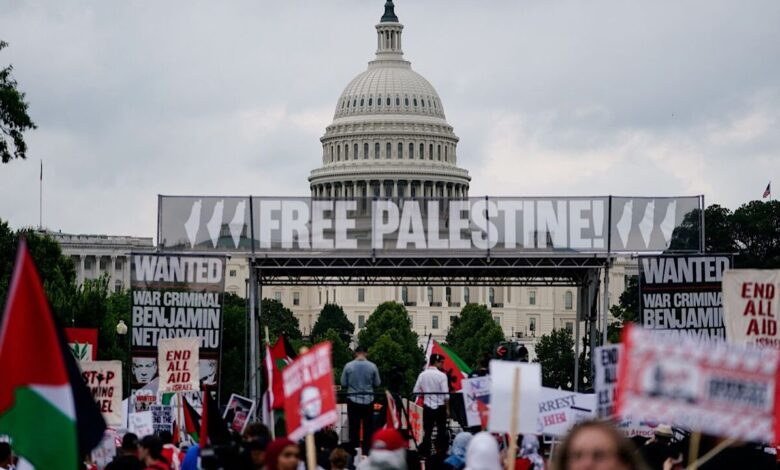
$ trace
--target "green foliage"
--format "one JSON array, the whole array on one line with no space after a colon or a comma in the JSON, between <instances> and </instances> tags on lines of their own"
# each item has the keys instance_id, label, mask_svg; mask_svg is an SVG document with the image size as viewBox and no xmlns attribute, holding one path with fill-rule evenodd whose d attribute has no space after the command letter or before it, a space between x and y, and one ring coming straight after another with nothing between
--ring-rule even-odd
<instances>
[{"instance_id":1,"label":"green foliage","mask_svg":"<svg viewBox=\"0 0 780 470\"><path fill-rule=\"evenodd\" d=\"M542 370L542 382L543 386L553 388L561 388L567 390L573 389L568 384L573 383L574 373L574 362L575 358L574 347L574 340L571 334L565 329L554 330L548 335L542 335L537 342L535 347L536 357L535 362L540 363Z\"/></svg>"},{"instance_id":2,"label":"green foliage","mask_svg":"<svg viewBox=\"0 0 780 470\"><path fill-rule=\"evenodd\" d=\"M12 75L13 67L9 65L0 69L0 161L6 163L15 158L26 158L27 145L24 139L23 132L36 127L27 112L28 105L25 101L25 94L18 90L18 85ZM0 51L7 46L6 42L0 40Z\"/></svg>"},{"instance_id":3,"label":"green foliage","mask_svg":"<svg viewBox=\"0 0 780 470\"><path fill-rule=\"evenodd\" d=\"M629 281L624 292L620 295L618 304L610 307L610 312L616 320L608 325L608 340L612 343L619 343L623 328L628 323L634 323L639 321L639 308L638 277L632 276Z\"/></svg>"},{"instance_id":4,"label":"green foliage","mask_svg":"<svg viewBox=\"0 0 780 470\"><path fill-rule=\"evenodd\" d=\"M348 343L354 331L355 326L347 317L342 307L336 304L329 304L324 305L317 320L312 328L311 335L312 340L316 342L323 337L328 330L332 329L336 331L343 341Z\"/></svg>"},{"instance_id":5,"label":"green foliage","mask_svg":"<svg viewBox=\"0 0 780 470\"><path fill-rule=\"evenodd\" d=\"M247 318L246 301L233 293L225 293L223 297L223 322L221 374L221 402L226 403L232 393L246 395L245 385L247 338Z\"/></svg>"},{"instance_id":6,"label":"green foliage","mask_svg":"<svg viewBox=\"0 0 780 470\"><path fill-rule=\"evenodd\" d=\"M287 308L280 302L274 299L270 299L262 298L260 319L261 329L261 334L264 335L265 327L269 328L270 338L272 342L280 335L284 335L290 340L299 340L303 338L299 327L299 322L291 310Z\"/></svg>"},{"instance_id":7,"label":"green foliage","mask_svg":"<svg viewBox=\"0 0 780 470\"><path fill-rule=\"evenodd\" d=\"M338 383L340 379L343 368L352 358L352 353L347 344L342 338L340 334L337 330L331 328L327 330L317 342L331 341L332 347L332 358L335 382Z\"/></svg>"},{"instance_id":8,"label":"green foliage","mask_svg":"<svg viewBox=\"0 0 780 470\"><path fill-rule=\"evenodd\" d=\"M780 201L752 201L735 210L731 218L730 228L733 233L736 245L739 249L739 254L734 262L738 268L780 269Z\"/></svg>"},{"instance_id":9,"label":"green foliage","mask_svg":"<svg viewBox=\"0 0 780 470\"><path fill-rule=\"evenodd\" d=\"M358 335L359 345L367 348L368 358L377 365L383 384L387 384L389 377L394 376L394 371L402 371L406 383L397 384L403 394L408 394L413 386L417 375L421 371L424 361L424 354L418 343L418 335L412 331L412 323L407 311L402 304L394 302L386 302L379 305L368 319L364 328Z\"/></svg>"},{"instance_id":10,"label":"green foliage","mask_svg":"<svg viewBox=\"0 0 780 470\"><path fill-rule=\"evenodd\" d=\"M459 316L454 318L447 335L446 342L467 364L474 367L483 354L491 352L496 344L504 340L505 336L501 326L494 321L491 312L485 305L468 304L462 308Z\"/></svg>"}]
</instances>

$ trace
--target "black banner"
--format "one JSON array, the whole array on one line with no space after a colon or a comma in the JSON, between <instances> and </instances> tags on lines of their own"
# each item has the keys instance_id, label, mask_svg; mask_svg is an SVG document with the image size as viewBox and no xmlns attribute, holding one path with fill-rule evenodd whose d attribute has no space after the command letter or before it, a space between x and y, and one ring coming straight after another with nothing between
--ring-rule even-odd
<instances>
[{"instance_id":1,"label":"black banner","mask_svg":"<svg viewBox=\"0 0 780 470\"><path fill-rule=\"evenodd\" d=\"M639 256L639 304L642 326L647 329L667 331L697 338L709 338L725 340L725 329L723 321L723 309L721 284L723 275L733 264L731 255L715 254L672 256Z\"/></svg>"},{"instance_id":2,"label":"black banner","mask_svg":"<svg viewBox=\"0 0 780 470\"><path fill-rule=\"evenodd\" d=\"M144 387L155 388L158 375L157 366L157 344L159 339L185 337L199 337L201 341L199 367L201 385L217 386L222 336L224 279L226 258L214 256L152 254L132 254L131 273L131 351L132 359L131 384L133 389Z\"/></svg>"}]
</instances>

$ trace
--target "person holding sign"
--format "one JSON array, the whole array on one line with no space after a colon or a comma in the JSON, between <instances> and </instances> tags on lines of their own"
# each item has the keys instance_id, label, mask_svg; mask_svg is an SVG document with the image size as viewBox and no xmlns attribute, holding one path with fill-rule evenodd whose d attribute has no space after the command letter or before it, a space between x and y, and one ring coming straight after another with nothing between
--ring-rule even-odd
<instances>
[{"instance_id":1,"label":"person holding sign","mask_svg":"<svg viewBox=\"0 0 780 470\"><path fill-rule=\"evenodd\" d=\"M439 354L432 354L427 368L419 375L413 390L413 394L423 395L423 426L424 436L419 448L420 454L424 458L430 456L432 431L435 425L439 437L447 432L447 422L449 403L449 396L448 377L443 371L445 358Z\"/></svg>"}]
</instances>

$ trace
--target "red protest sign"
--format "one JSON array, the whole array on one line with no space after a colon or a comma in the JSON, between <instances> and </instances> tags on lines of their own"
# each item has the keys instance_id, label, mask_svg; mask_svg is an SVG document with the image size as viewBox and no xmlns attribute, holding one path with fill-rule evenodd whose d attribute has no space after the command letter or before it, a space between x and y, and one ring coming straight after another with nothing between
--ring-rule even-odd
<instances>
[{"instance_id":1,"label":"red protest sign","mask_svg":"<svg viewBox=\"0 0 780 470\"><path fill-rule=\"evenodd\" d=\"M317 345L299 356L283 370L284 396L285 400L284 407L289 439L296 441L308 434L313 433L325 427L336 423L338 418L333 377L331 354L331 345L328 341Z\"/></svg>"},{"instance_id":2,"label":"red protest sign","mask_svg":"<svg viewBox=\"0 0 780 470\"><path fill-rule=\"evenodd\" d=\"M618 415L673 424L710 434L755 442L776 442L780 436L774 419L779 410L776 396L778 367L780 356L776 350L750 348L729 343L699 340L629 326L623 335L624 351L620 359L616 407Z\"/></svg>"}]
</instances>

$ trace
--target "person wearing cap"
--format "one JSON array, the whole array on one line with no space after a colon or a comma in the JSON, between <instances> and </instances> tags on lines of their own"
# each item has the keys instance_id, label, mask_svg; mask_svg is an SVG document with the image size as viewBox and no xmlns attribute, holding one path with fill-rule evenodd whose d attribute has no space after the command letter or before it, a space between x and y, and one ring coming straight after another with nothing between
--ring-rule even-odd
<instances>
[{"instance_id":1,"label":"person wearing cap","mask_svg":"<svg viewBox=\"0 0 780 470\"><path fill-rule=\"evenodd\" d=\"M664 463L671 458L673 459L679 457L679 452L675 452L672 445L673 433L671 426L664 424L659 424L654 431L654 437L643 446L638 449L638 453L646 463L650 469L654 470L656 469L660 470L664 468Z\"/></svg>"},{"instance_id":2,"label":"person wearing cap","mask_svg":"<svg viewBox=\"0 0 780 470\"><path fill-rule=\"evenodd\" d=\"M367 352L364 346L357 346L355 353L355 359L346 364L343 370L341 378L341 385L347 392L347 404L348 424L350 445L357 447L360 442L360 427L362 422L363 430L363 439L362 446L363 452L367 453L373 432L373 416L374 388L379 386L381 382L377 366L367 359Z\"/></svg>"},{"instance_id":3,"label":"person wearing cap","mask_svg":"<svg viewBox=\"0 0 780 470\"><path fill-rule=\"evenodd\" d=\"M419 448L421 457L425 458L430 455L432 430L435 426L439 435L448 432L446 427L448 414L449 398L448 376L443 372L444 364L444 357L439 354L432 354L429 361L429 366L419 375L413 390L414 394L423 395L423 424L424 436Z\"/></svg>"},{"instance_id":4,"label":"person wearing cap","mask_svg":"<svg viewBox=\"0 0 780 470\"><path fill-rule=\"evenodd\" d=\"M398 430L391 428L386 428L377 432L373 437L369 457L357 466L357 470L407 470L406 455L407 442L403 437Z\"/></svg>"}]
</instances>

